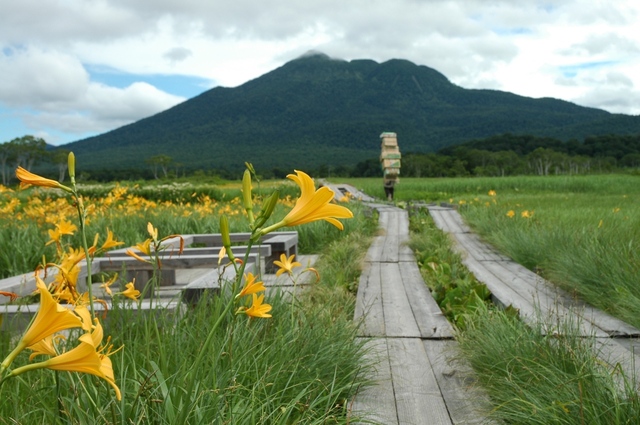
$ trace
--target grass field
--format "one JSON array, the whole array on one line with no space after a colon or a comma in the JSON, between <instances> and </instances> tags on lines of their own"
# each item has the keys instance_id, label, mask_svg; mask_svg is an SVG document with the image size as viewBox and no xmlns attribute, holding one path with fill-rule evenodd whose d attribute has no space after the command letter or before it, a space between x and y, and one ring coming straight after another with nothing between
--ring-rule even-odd
<instances>
[{"instance_id":1,"label":"grass field","mask_svg":"<svg viewBox=\"0 0 640 425\"><path fill-rule=\"evenodd\" d=\"M478 401L477 407L486 407L486 415L497 423L537 425L556 424L576 425L595 424L607 425L636 423L640 413L637 382L633 377L625 376L619 368L612 368L596 356L596 344L593 338L579 336L576 323L569 316L558 323L545 323L543 316L534 326L528 326L519 320L515 309L498 309L489 302L485 286L479 284L463 265L460 256L451 250L451 239L437 227L423 209L411 216L412 237L411 242L423 275L435 298L448 318L456 325L459 356L473 366L478 383L489 397L490 406ZM558 333L543 332L553 326Z\"/></svg>"},{"instance_id":2,"label":"grass field","mask_svg":"<svg viewBox=\"0 0 640 425\"><path fill-rule=\"evenodd\" d=\"M640 205L640 177L628 175L601 175L597 176L576 176L434 179L404 179L396 186L395 197L397 201L449 202L458 205L461 213L470 226L502 252L569 291L577 294L591 304L640 328ZM383 193L381 181L374 179L358 179L350 182L367 192L381 197Z\"/></svg>"},{"instance_id":3,"label":"grass field","mask_svg":"<svg viewBox=\"0 0 640 425\"><path fill-rule=\"evenodd\" d=\"M295 226L300 233L300 251L322 254L315 267L321 279L295 298L269 293L262 304L253 293L253 305L236 287L236 282L225 283L221 296L204 297L181 315L158 307L154 314L138 314L130 307L137 302L118 294L125 281L113 285L114 303L106 315L90 319L58 338L44 338L42 346L27 348L24 353L11 351L34 333L0 332L0 354L4 359L0 371L0 423L41 424L49 423L162 424L190 423L195 424L345 424L358 420L350 412L350 401L357 389L366 384L363 345L355 338L356 326L352 323L355 289L362 257L376 228L375 219L362 213L362 205L352 203L353 219L345 219L343 232L322 220ZM107 230L127 246L140 243L153 233L146 223L151 222L161 238L170 234L220 232L221 215L228 217L231 233L250 230L237 186L217 189L220 200L201 193L186 203L182 197L171 200L150 199L121 186L99 189L83 199L87 214L89 244L97 233L98 248L107 240ZM75 203L62 196L38 189L16 192L4 188L0 195L0 266L4 276L34 270L45 254L47 263L63 252L78 258L70 249L82 246L78 230L70 231L76 212ZM287 193L296 191L288 185L270 220L264 226L282 219L297 201ZM32 328L43 331L57 325L59 316L72 314L56 302L49 320L33 323ZM123 396L119 401L109 383L109 373ZM257 196L252 202L257 213L261 209L264 196ZM81 309L82 297L73 301L75 312ZM31 351L48 355L35 355L35 361L27 357ZM3 328L14 328L7 318Z\"/></svg>"}]
</instances>

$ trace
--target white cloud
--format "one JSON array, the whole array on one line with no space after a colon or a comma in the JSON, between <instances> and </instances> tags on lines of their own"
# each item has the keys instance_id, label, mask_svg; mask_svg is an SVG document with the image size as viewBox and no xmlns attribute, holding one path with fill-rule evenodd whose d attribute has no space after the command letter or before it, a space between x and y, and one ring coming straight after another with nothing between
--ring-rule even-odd
<instances>
[{"instance_id":1,"label":"white cloud","mask_svg":"<svg viewBox=\"0 0 640 425\"><path fill-rule=\"evenodd\" d=\"M399 57L434 68L462 87L500 89L531 97L556 97L617 112L640 113L640 102L636 88L640 86L640 40L637 36L637 24L640 20L640 3L634 0L603 2L520 0L469 0L463 1L443 0L319 0L300 2L289 0L215 0L82 0L52 1L30 0L2 1L2 23L0 33L0 105L19 109L36 132L52 130L101 132L157 112L183 100L141 82L124 88L110 87L93 82L84 65L109 68L131 75L175 75L199 77L226 86L236 86L270 71L312 48L341 59L372 59L380 62ZM589 67L588 63L604 64Z\"/></svg>"},{"instance_id":2,"label":"white cloud","mask_svg":"<svg viewBox=\"0 0 640 425\"><path fill-rule=\"evenodd\" d=\"M15 49L8 55L0 56L0 73L3 77L0 81L0 104L21 110L20 115L27 124L38 131L42 128L47 127L53 130L75 134L105 131L160 112L186 99L166 93L144 82L134 83L125 88L109 87L89 80L89 75L76 57L58 52L33 49Z\"/></svg>"}]
</instances>

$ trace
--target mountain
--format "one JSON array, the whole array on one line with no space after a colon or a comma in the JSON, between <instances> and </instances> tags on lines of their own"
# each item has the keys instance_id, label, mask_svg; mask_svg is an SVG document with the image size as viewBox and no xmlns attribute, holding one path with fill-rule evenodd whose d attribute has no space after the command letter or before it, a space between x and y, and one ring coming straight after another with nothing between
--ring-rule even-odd
<instances>
[{"instance_id":1,"label":"mountain","mask_svg":"<svg viewBox=\"0 0 640 425\"><path fill-rule=\"evenodd\" d=\"M399 59L378 63L372 60L336 60L322 54L312 54L293 60L274 70L235 88L216 87L165 111L106 133L62 146L76 153L78 169L118 169L144 167L144 161L154 155L165 154L188 169L219 168L238 171L247 160L259 169L310 169L322 165L350 165L379 155L379 134L384 131L397 132L401 152L429 152L470 140L506 133L556 137L563 140L580 139L591 135L640 133L640 117L616 114L551 98L533 99L502 91L465 89L455 85L436 70Z\"/></svg>"}]
</instances>

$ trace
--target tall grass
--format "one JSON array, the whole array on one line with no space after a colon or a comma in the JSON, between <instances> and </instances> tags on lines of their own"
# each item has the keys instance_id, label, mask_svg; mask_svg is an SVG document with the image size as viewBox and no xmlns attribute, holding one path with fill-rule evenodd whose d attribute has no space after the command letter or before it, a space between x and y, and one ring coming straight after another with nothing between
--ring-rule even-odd
<instances>
[{"instance_id":1,"label":"tall grass","mask_svg":"<svg viewBox=\"0 0 640 425\"><path fill-rule=\"evenodd\" d=\"M528 326L521 322L513 308L502 311L481 300L467 271L460 263L459 256L451 252L451 242L444 233L435 228L431 219L421 214L412 215L411 226L412 231L411 246L415 251L426 281L448 317L453 317L458 330L459 356L473 367L478 384L487 392L491 406L487 409L489 418L505 424L543 425L550 424L583 425L590 424L635 424L640 416L640 403L635 382L597 358L594 338L581 336L576 323L569 318L560 323L549 324L541 317L534 326ZM558 333L545 332L550 328L558 329ZM474 296L477 302L469 302Z\"/></svg>"},{"instance_id":2,"label":"tall grass","mask_svg":"<svg viewBox=\"0 0 640 425\"><path fill-rule=\"evenodd\" d=\"M636 424L640 415L640 402L634 382L629 381L616 370L611 370L594 355L594 342L592 338L581 337L576 324L569 321L559 324L560 334L543 334L544 322L533 328L502 312L486 308L478 308L470 318L466 330L459 335L458 340L461 351L477 373L479 382L488 393L494 406L490 415L509 424L536 425L559 424L574 425L597 425Z\"/></svg>"},{"instance_id":3,"label":"tall grass","mask_svg":"<svg viewBox=\"0 0 640 425\"><path fill-rule=\"evenodd\" d=\"M640 287L637 283L640 279L640 176L621 175L560 176L527 176L496 178L460 178L424 179L402 178L395 192L395 199L434 202L442 201L460 205L460 211L468 224L503 253L591 304L640 328ZM350 182L371 194L382 197L381 179L355 179ZM496 191L497 197L488 196L489 191ZM507 217L508 212L513 210L513 218ZM531 218L521 217L526 212Z\"/></svg>"},{"instance_id":4,"label":"tall grass","mask_svg":"<svg viewBox=\"0 0 640 425\"><path fill-rule=\"evenodd\" d=\"M494 190L502 194L523 194L586 193L605 195L610 194L628 194L637 193L640 176L621 175L557 176L517 176L500 178L492 177L462 178L400 178L400 183L395 186L394 199L401 201L424 201L428 202L447 201L451 198L462 198L469 200L480 195L486 195L489 190ZM385 199L382 183L382 178L353 178L341 180L352 184L370 195L381 199Z\"/></svg>"},{"instance_id":5,"label":"tall grass","mask_svg":"<svg viewBox=\"0 0 640 425\"><path fill-rule=\"evenodd\" d=\"M251 319L228 312L219 326L210 345L203 346L213 322L219 318L228 302L227 295L204 297L196 306L179 313L158 308L153 314L139 314L122 303L116 303L103 321L106 335L112 335L112 345L123 349L112 355L116 380L123 394L121 402L115 400L109 386L91 376L41 371L21 375L19 379L7 379L0 390L0 422L29 424L67 422L71 423L140 424L345 424L358 420L350 413L350 399L358 388L367 384L363 342L356 338L356 325L352 322L354 295L350 290L359 273L362 258L376 222L357 213L340 238L326 237L325 248L317 265L322 280L303 292L294 303L280 293L268 295L268 301L273 307L271 319ZM12 334L0 333L0 353L11 349ZM204 364L196 371L191 370L194 360L205 349ZM15 366L26 363L26 355L16 360Z\"/></svg>"}]
</instances>

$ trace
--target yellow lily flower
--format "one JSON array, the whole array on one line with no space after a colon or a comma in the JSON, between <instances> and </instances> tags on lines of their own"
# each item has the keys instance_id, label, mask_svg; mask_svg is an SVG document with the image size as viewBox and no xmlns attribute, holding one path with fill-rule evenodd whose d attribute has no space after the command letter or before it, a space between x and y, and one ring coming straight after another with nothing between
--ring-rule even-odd
<instances>
[{"instance_id":1,"label":"yellow lily flower","mask_svg":"<svg viewBox=\"0 0 640 425\"><path fill-rule=\"evenodd\" d=\"M313 180L306 173L296 170L296 174L290 174L286 177L297 183L301 190L301 195L296 202L292 210L279 222L262 230L261 233L263 235L282 227L289 226L295 226L319 220L325 220L343 231L344 225L336 218L352 218L353 214L348 208L330 203L334 198L334 192L329 188L325 186L316 190Z\"/></svg>"},{"instance_id":2,"label":"yellow lily flower","mask_svg":"<svg viewBox=\"0 0 640 425\"><path fill-rule=\"evenodd\" d=\"M101 247L101 250L106 250L124 244L124 242L114 240L113 233L111 230L107 229L107 238L106 240Z\"/></svg>"},{"instance_id":3,"label":"yellow lily flower","mask_svg":"<svg viewBox=\"0 0 640 425\"><path fill-rule=\"evenodd\" d=\"M118 277L118 273L115 273L113 277L99 286L110 296L114 295L113 294L110 288L111 285L115 283Z\"/></svg>"},{"instance_id":4,"label":"yellow lily flower","mask_svg":"<svg viewBox=\"0 0 640 425\"><path fill-rule=\"evenodd\" d=\"M292 261L294 260L296 254L292 254L289 258L283 253L280 257L280 261L273 261L273 264L279 267L279 270L276 271L276 276L279 276L285 272L292 276L293 272L293 268L301 266L301 263Z\"/></svg>"},{"instance_id":5,"label":"yellow lily flower","mask_svg":"<svg viewBox=\"0 0 640 425\"><path fill-rule=\"evenodd\" d=\"M57 188L62 189L68 192L72 192L72 189L62 184L57 181L45 178L35 174L19 166L16 170L16 177L21 181L21 187L25 187L31 185L45 187Z\"/></svg>"},{"instance_id":6,"label":"yellow lily flower","mask_svg":"<svg viewBox=\"0 0 640 425\"><path fill-rule=\"evenodd\" d=\"M146 256L151 256L151 245L152 239L146 239L145 241L140 243L136 244L136 248L142 253L148 255ZM150 260L144 258L139 255L132 250L127 248L126 254L138 260L138 261L150 263Z\"/></svg>"},{"instance_id":7,"label":"yellow lily flower","mask_svg":"<svg viewBox=\"0 0 640 425\"><path fill-rule=\"evenodd\" d=\"M48 245L54 243L59 243L63 235L73 235L77 228L75 225L68 221L64 220L59 223L55 225L56 229L49 229L48 232L50 239L45 245Z\"/></svg>"},{"instance_id":8,"label":"yellow lily flower","mask_svg":"<svg viewBox=\"0 0 640 425\"><path fill-rule=\"evenodd\" d=\"M243 288L240 293L236 297L236 298L247 295L255 294L266 289L262 281L257 281L256 283L257 276L255 276L249 271L245 276L245 284Z\"/></svg>"},{"instance_id":9,"label":"yellow lily flower","mask_svg":"<svg viewBox=\"0 0 640 425\"><path fill-rule=\"evenodd\" d=\"M135 288L135 278L134 281L130 282L125 285L126 289L125 291L120 292L120 294L124 296L133 300L137 300L140 295L140 291L136 289Z\"/></svg>"},{"instance_id":10,"label":"yellow lily flower","mask_svg":"<svg viewBox=\"0 0 640 425\"><path fill-rule=\"evenodd\" d=\"M253 302L250 308L244 310L244 313L251 317L262 318L268 318L273 317L267 312L271 311L272 307L271 305L263 303L264 297L264 293L258 297L256 293L252 294L253 298Z\"/></svg>"},{"instance_id":11,"label":"yellow lily flower","mask_svg":"<svg viewBox=\"0 0 640 425\"><path fill-rule=\"evenodd\" d=\"M52 297L43 281L36 275L36 281L37 287L40 293L40 307L33 320L31 325L22 337L15 348L5 359L1 365L3 369L7 368L16 356L25 348L35 344L47 337L55 333L63 330L82 326L81 320L70 310L60 305Z\"/></svg>"},{"instance_id":12,"label":"yellow lily flower","mask_svg":"<svg viewBox=\"0 0 640 425\"><path fill-rule=\"evenodd\" d=\"M94 339L90 333L86 333L78 338L80 344L71 350L42 362L28 365L17 368L11 372L9 376L16 376L20 374L31 370L45 368L59 371L63 371L87 373L105 379L112 386L116 393L116 399L121 400L121 393L115 382L110 359L106 355L98 353L94 344Z\"/></svg>"},{"instance_id":13,"label":"yellow lily flower","mask_svg":"<svg viewBox=\"0 0 640 425\"><path fill-rule=\"evenodd\" d=\"M153 226L151 222L148 222L147 226L147 230L153 241L156 242L158 241L158 229Z\"/></svg>"},{"instance_id":14,"label":"yellow lily flower","mask_svg":"<svg viewBox=\"0 0 640 425\"><path fill-rule=\"evenodd\" d=\"M46 355L53 356L57 355L54 345L54 339L53 335L51 335L34 344L29 347L28 348L34 352L29 356L29 361L39 355ZM65 338L61 335L56 335L56 337Z\"/></svg>"},{"instance_id":15,"label":"yellow lily flower","mask_svg":"<svg viewBox=\"0 0 640 425\"><path fill-rule=\"evenodd\" d=\"M219 268L223 260L226 255L226 248L223 246L220 250L218 254L218 266Z\"/></svg>"},{"instance_id":16,"label":"yellow lily flower","mask_svg":"<svg viewBox=\"0 0 640 425\"><path fill-rule=\"evenodd\" d=\"M63 330L82 326L80 319L68 309L57 303L47 289L44 283L40 278L36 276L37 287L40 293L40 307L31 325L21 339L20 344L25 344L25 346L29 346L41 340L50 335Z\"/></svg>"}]
</instances>

